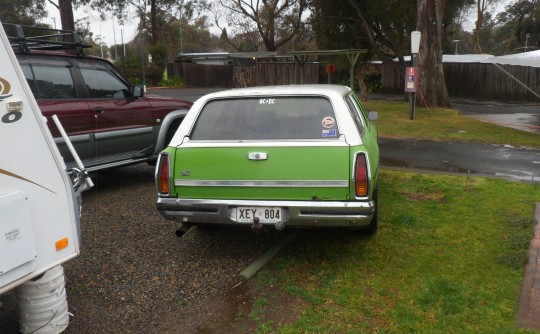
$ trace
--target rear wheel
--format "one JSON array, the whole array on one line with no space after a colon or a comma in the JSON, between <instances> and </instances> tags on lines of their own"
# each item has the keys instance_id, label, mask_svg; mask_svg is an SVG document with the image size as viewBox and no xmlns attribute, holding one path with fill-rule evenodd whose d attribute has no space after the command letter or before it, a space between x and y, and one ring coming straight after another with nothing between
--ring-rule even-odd
<instances>
[{"instance_id":1,"label":"rear wheel","mask_svg":"<svg viewBox=\"0 0 540 334\"><path fill-rule=\"evenodd\" d=\"M376 232L378 228L378 189L375 189L373 196L373 198L375 205L374 213L371 221L370 224L364 227L353 227L352 230L367 235L374 235Z\"/></svg>"}]
</instances>

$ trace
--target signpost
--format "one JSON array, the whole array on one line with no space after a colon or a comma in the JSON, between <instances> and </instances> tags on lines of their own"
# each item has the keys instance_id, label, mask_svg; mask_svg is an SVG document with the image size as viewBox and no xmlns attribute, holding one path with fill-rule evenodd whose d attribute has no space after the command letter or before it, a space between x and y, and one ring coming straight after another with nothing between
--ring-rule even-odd
<instances>
[{"instance_id":1,"label":"signpost","mask_svg":"<svg viewBox=\"0 0 540 334\"><path fill-rule=\"evenodd\" d=\"M325 70L328 76L328 84L331 84L331 76L335 73L337 69L336 65L332 63L328 63L326 66Z\"/></svg>"},{"instance_id":2,"label":"signpost","mask_svg":"<svg viewBox=\"0 0 540 334\"><path fill-rule=\"evenodd\" d=\"M416 100L416 93L419 82L420 72L416 65L416 57L419 52L420 41L421 37L421 33L418 31L413 31L411 34L411 57L412 67L407 67L405 75L405 92L410 92L410 112L409 119L413 121L414 117Z\"/></svg>"}]
</instances>

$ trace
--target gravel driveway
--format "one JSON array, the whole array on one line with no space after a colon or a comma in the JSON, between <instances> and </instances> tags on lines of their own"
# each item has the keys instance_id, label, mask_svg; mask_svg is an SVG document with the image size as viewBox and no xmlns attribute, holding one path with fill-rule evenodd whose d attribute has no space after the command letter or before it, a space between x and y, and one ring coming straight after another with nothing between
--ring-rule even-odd
<instances>
[{"instance_id":1,"label":"gravel driveway","mask_svg":"<svg viewBox=\"0 0 540 334\"><path fill-rule=\"evenodd\" d=\"M81 256L64 264L67 281L69 311L75 315L65 333L151 333L170 332L170 328L176 328L175 332L194 332L187 329L191 318L196 318L208 314L202 301L227 293L239 280L236 275L275 242L282 235L274 231L254 234L248 229L203 229L193 228L181 238L175 236L176 224L159 216L155 208L155 194L152 167L143 164L100 173L94 177L95 187L83 195L82 238ZM0 296L0 334L18 333L18 319L12 291Z\"/></svg>"}]
</instances>

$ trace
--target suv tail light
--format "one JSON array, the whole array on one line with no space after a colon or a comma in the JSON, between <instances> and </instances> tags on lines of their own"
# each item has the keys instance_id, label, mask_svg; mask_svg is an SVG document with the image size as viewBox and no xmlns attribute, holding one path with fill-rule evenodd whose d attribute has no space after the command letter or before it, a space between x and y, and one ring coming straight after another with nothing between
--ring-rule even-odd
<instances>
[{"instance_id":1,"label":"suv tail light","mask_svg":"<svg viewBox=\"0 0 540 334\"><path fill-rule=\"evenodd\" d=\"M364 197L368 195L369 183L367 164L366 157L364 154L359 154L356 156L355 169L355 191L357 197Z\"/></svg>"},{"instance_id":2,"label":"suv tail light","mask_svg":"<svg viewBox=\"0 0 540 334\"><path fill-rule=\"evenodd\" d=\"M159 157L157 166L156 171L156 178L157 188L159 195L170 195L170 160L168 154L162 153Z\"/></svg>"}]
</instances>

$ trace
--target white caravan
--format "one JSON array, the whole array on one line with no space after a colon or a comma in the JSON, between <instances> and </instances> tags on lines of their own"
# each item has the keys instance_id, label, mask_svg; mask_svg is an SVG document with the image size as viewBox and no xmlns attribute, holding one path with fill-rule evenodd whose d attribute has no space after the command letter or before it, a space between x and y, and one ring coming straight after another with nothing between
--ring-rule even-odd
<instances>
[{"instance_id":1,"label":"white caravan","mask_svg":"<svg viewBox=\"0 0 540 334\"><path fill-rule=\"evenodd\" d=\"M80 236L78 199L62 158L58 150L13 52L4 30L0 22L0 58L2 62L0 69L0 294L44 273L79 254ZM85 183L79 190L86 187Z\"/></svg>"}]
</instances>

